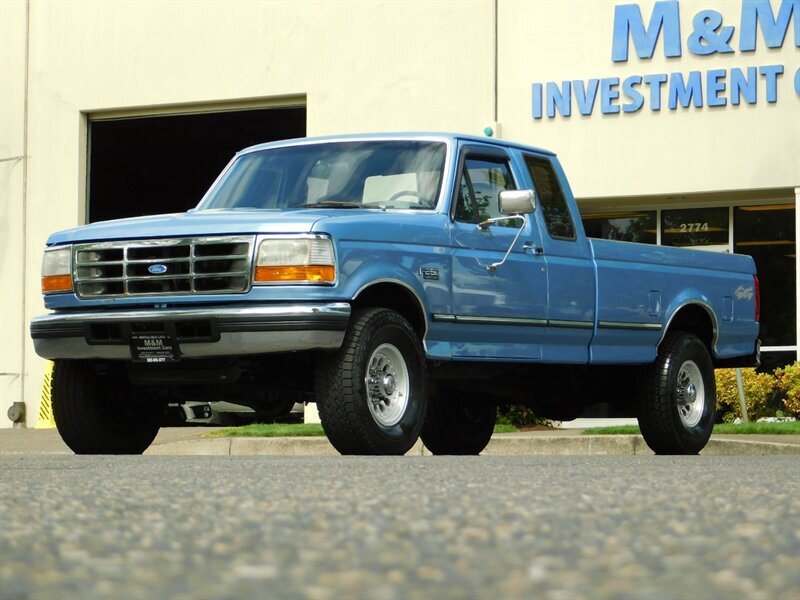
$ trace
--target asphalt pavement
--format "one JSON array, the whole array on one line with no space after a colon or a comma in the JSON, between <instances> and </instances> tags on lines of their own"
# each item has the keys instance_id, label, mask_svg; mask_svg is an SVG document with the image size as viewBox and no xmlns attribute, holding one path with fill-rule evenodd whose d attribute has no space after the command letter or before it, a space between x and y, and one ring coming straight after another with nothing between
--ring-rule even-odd
<instances>
[{"instance_id":1,"label":"asphalt pavement","mask_svg":"<svg viewBox=\"0 0 800 600\"><path fill-rule=\"evenodd\" d=\"M711 599L798 600L800 594L800 465L797 456L675 457L635 456L330 457L158 456L130 457L6 454L0 457L0 596L4 599L270 598L353 599L543 598L547 600L684 598Z\"/></svg>"}]
</instances>

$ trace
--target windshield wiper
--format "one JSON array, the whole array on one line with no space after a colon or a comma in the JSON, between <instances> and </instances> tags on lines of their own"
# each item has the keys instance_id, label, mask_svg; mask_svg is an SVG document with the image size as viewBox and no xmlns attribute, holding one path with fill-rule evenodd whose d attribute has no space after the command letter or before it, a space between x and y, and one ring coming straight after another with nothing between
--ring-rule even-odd
<instances>
[{"instance_id":1,"label":"windshield wiper","mask_svg":"<svg viewBox=\"0 0 800 600\"><path fill-rule=\"evenodd\" d=\"M348 201L337 201L329 200L327 201L323 201L307 204L297 206L297 208L362 208L362 204Z\"/></svg>"}]
</instances>

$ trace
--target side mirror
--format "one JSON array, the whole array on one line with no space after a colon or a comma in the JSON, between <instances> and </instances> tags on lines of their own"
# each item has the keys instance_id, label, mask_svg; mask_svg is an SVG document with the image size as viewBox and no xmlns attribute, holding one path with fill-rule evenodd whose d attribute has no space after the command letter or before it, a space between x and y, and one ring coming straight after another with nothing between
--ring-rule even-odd
<instances>
[{"instance_id":1,"label":"side mirror","mask_svg":"<svg viewBox=\"0 0 800 600\"><path fill-rule=\"evenodd\" d=\"M492 272L505 263L528 223L527 215L534 212L536 208L535 192L530 189L525 190L503 190L498 194L499 212L505 216L491 218L478 224L478 229L485 232L493 224L511 219L523 221L502 260L486 266L487 271Z\"/></svg>"},{"instance_id":2,"label":"side mirror","mask_svg":"<svg viewBox=\"0 0 800 600\"><path fill-rule=\"evenodd\" d=\"M525 190L504 190L499 193L499 210L502 215L512 215L529 214L535 212L536 208L536 203L535 192L530 189Z\"/></svg>"}]
</instances>

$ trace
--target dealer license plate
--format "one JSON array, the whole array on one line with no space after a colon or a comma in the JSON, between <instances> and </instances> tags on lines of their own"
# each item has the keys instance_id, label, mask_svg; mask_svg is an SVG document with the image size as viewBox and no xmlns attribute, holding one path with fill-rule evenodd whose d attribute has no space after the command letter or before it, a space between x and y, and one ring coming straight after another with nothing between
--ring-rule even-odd
<instances>
[{"instance_id":1,"label":"dealer license plate","mask_svg":"<svg viewBox=\"0 0 800 600\"><path fill-rule=\"evenodd\" d=\"M134 362L155 363L171 363L180 361L180 349L177 340L174 336L164 332L132 332L130 341L131 357Z\"/></svg>"}]
</instances>

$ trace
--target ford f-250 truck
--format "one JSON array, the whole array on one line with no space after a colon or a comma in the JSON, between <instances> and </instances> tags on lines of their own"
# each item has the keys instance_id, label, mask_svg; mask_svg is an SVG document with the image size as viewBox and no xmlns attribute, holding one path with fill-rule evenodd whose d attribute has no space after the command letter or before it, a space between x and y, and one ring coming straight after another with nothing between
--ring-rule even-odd
<instances>
[{"instance_id":1,"label":"ford f-250 truck","mask_svg":"<svg viewBox=\"0 0 800 600\"><path fill-rule=\"evenodd\" d=\"M153 442L165 405L195 400L225 400L262 409L297 400L316 401L324 430L333 445L343 454L403 454L420 438L436 454L478 454L490 440L498 407L526 404L542 417L570 420L595 401L623 404L636 411L645 440L656 453L694 454L704 448L716 417L714 367L754 365L758 359L759 287L752 258L586 238L570 186L554 153L493 139L441 134L402 134L303 139L255 146L236 154L194 211L97 223L51 235L43 259L42 288L49 314L33 319L30 331L38 354L53 361L52 409L60 435L75 453L141 453Z\"/></svg>"}]
</instances>

